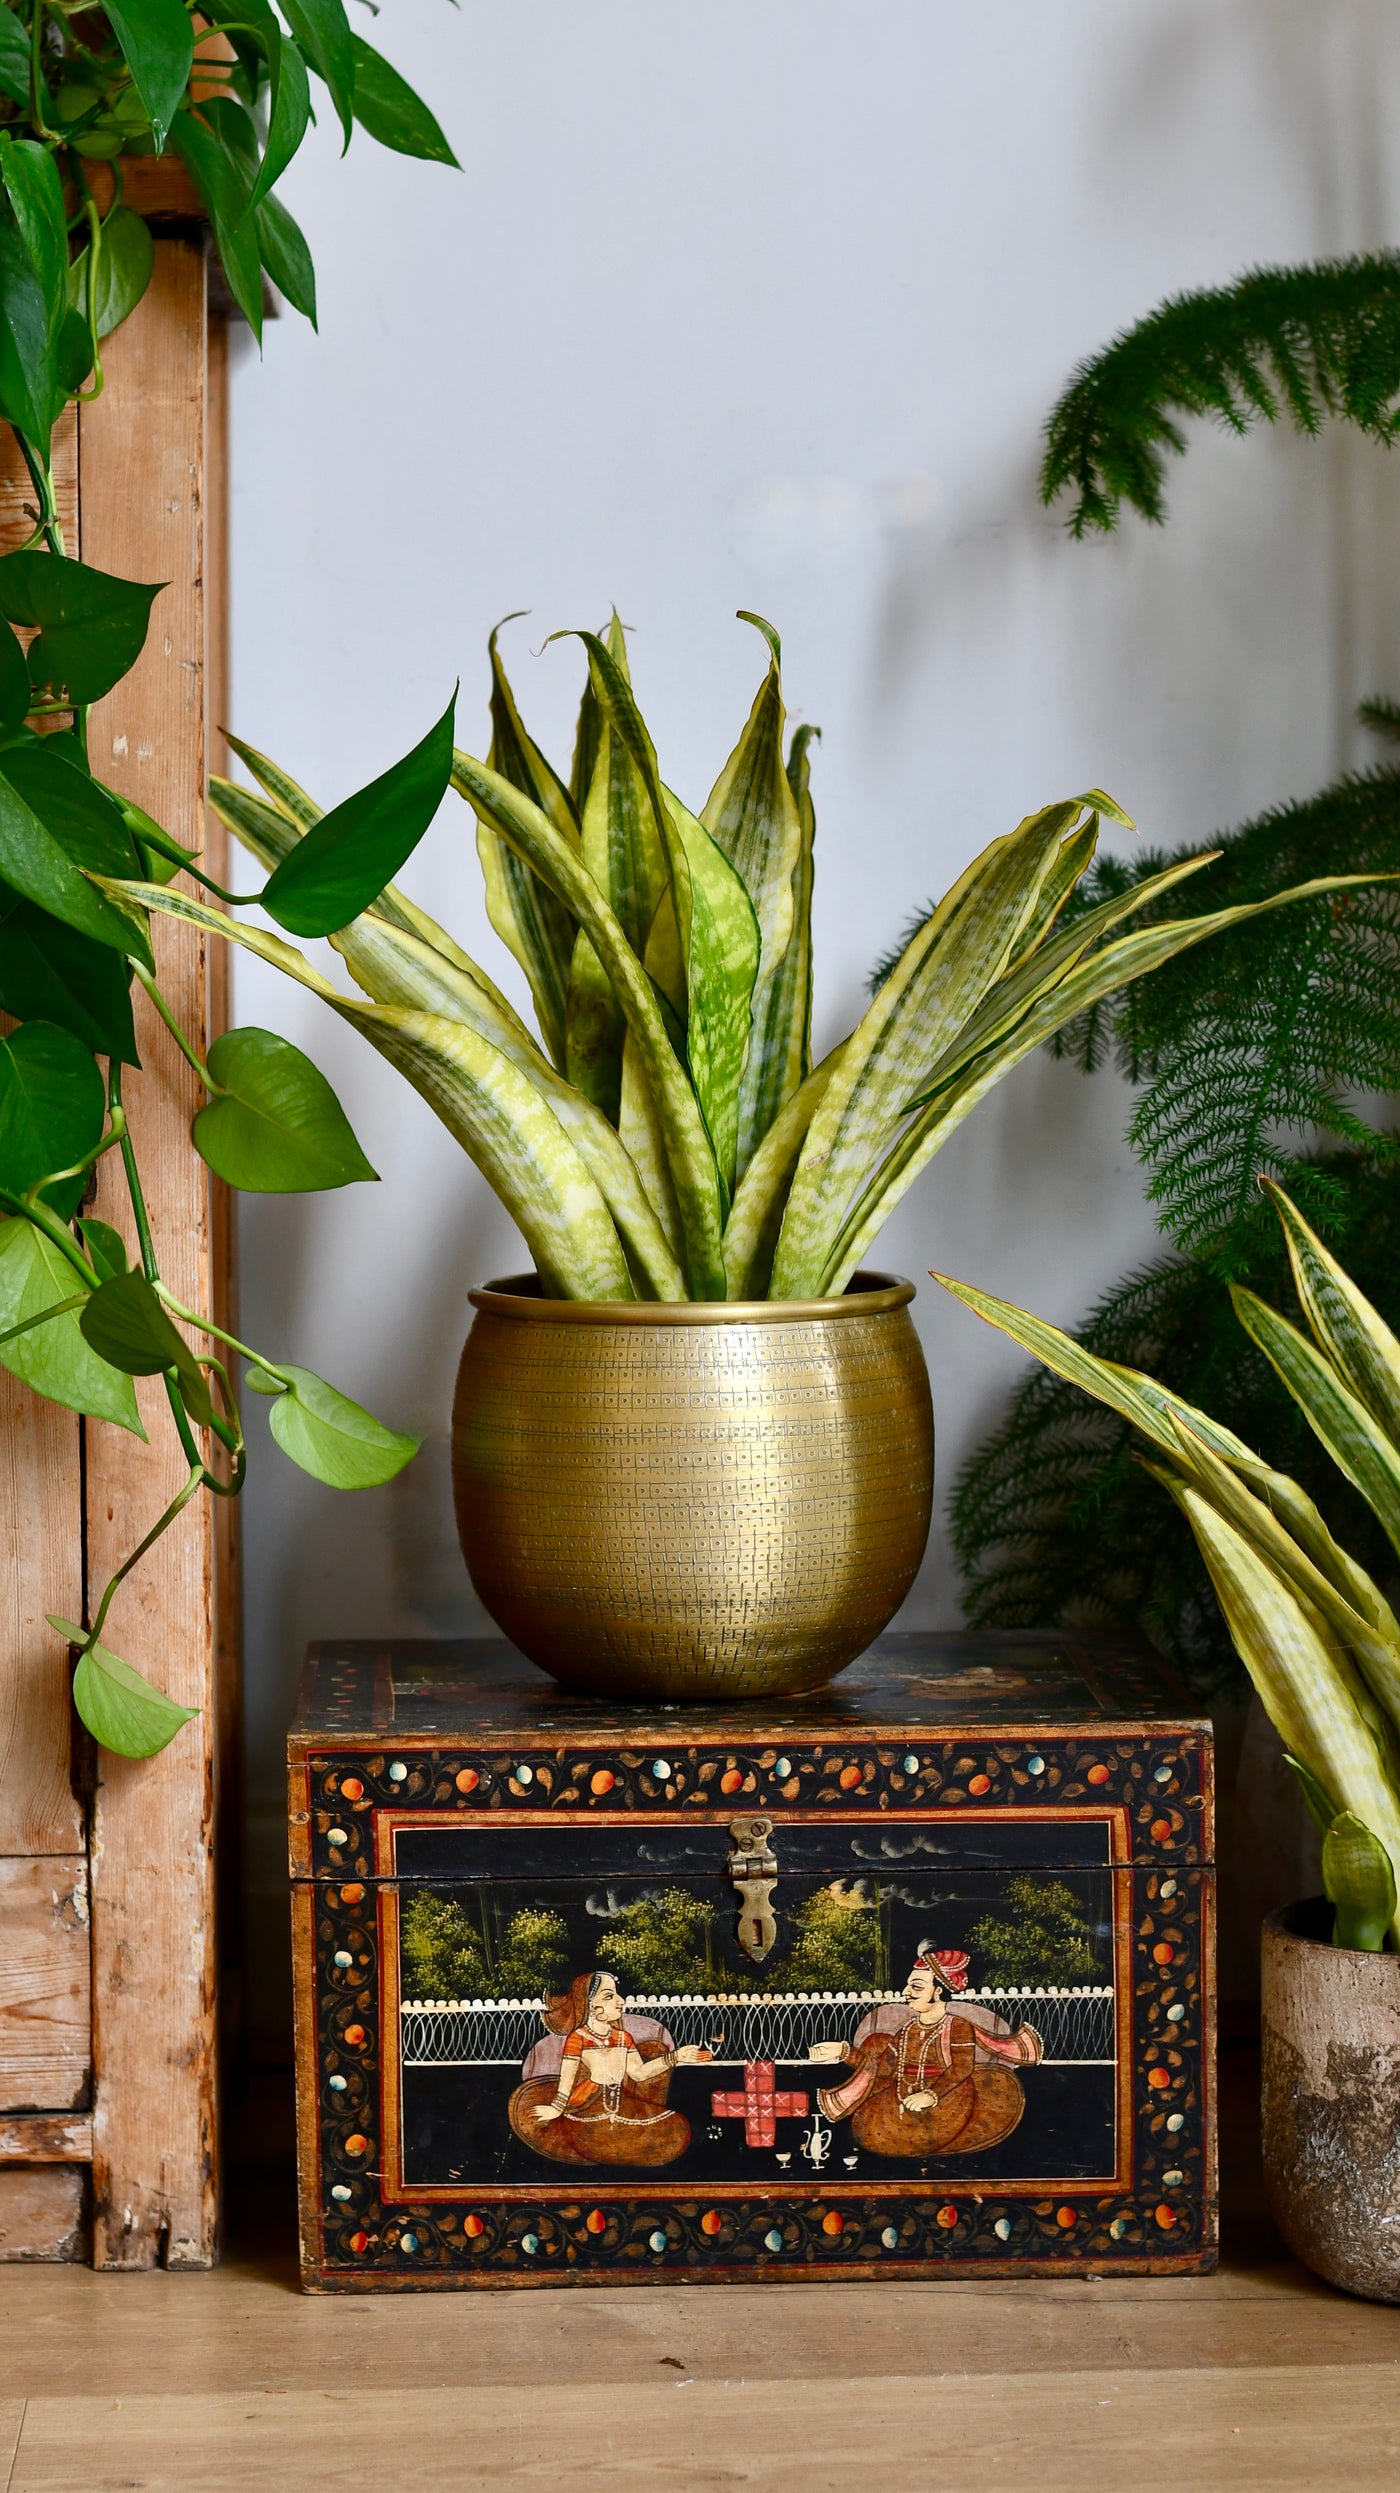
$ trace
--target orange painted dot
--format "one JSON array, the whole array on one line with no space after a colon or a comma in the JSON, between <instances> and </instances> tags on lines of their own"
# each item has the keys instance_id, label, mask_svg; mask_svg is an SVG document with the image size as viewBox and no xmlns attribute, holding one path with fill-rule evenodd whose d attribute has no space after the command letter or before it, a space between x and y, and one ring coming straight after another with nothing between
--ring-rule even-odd
<instances>
[{"instance_id":1,"label":"orange painted dot","mask_svg":"<svg viewBox=\"0 0 1400 2493\"><path fill-rule=\"evenodd\" d=\"M1061 2229L1068 2230L1073 2229L1077 2220L1076 2211L1070 2205L1061 2205L1056 2211L1056 2223Z\"/></svg>"},{"instance_id":2,"label":"orange painted dot","mask_svg":"<svg viewBox=\"0 0 1400 2493\"><path fill-rule=\"evenodd\" d=\"M822 2231L829 2236L838 2236L843 2229L844 2219L838 2210L828 2210L822 2218Z\"/></svg>"},{"instance_id":3,"label":"orange painted dot","mask_svg":"<svg viewBox=\"0 0 1400 2493\"><path fill-rule=\"evenodd\" d=\"M357 1881L343 1885L340 1891L342 1903L355 1904L363 1899L365 1891L363 1885Z\"/></svg>"},{"instance_id":4,"label":"orange painted dot","mask_svg":"<svg viewBox=\"0 0 1400 2493\"><path fill-rule=\"evenodd\" d=\"M349 2246L351 2251L357 2255L361 2255L368 2248L369 2236L362 2229L349 2236Z\"/></svg>"},{"instance_id":5,"label":"orange painted dot","mask_svg":"<svg viewBox=\"0 0 1400 2493\"><path fill-rule=\"evenodd\" d=\"M862 1778L861 1768L853 1763L842 1768L837 1779L840 1789L849 1790L859 1784Z\"/></svg>"},{"instance_id":6,"label":"orange painted dot","mask_svg":"<svg viewBox=\"0 0 1400 2493\"><path fill-rule=\"evenodd\" d=\"M951 2204L946 2204L937 2211L936 2220L939 2227L946 2230L954 2228L958 2220L958 2212L955 2206Z\"/></svg>"},{"instance_id":7,"label":"orange painted dot","mask_svg":"<svg viewBox=\"0 0 1400 2493\"><path fill-rule=\"evenodd\" d=\"M712 2209L704 2214L700 2220L702 2232L708 2236L714 2236L721 2230L722 2220L719 2212Z\"/></svg>"},{"instance_id":8,"label":"orange painted dot","mask_svg":"<svg viewBox=\"0 0 1400 2493\"><path fill-rule=\"evenodd\" d=\"M455 1784L458 1791L467 1794L475 1790L480 1782L480 1776L477 1770L466 1766L455 1775Z\"/></svg>"},{"instance_id":9,"label":"orange painted dot","mask_svg":"<svg viewBox=\"0 0 1400 2493\"><path fill-rule=\"evenodd\" d=\"M368 2138L364 2134L356 2132L351 2134L345 2141L345 2153L358 2157L368 2152L369 2146Z\"/></svg>"},{"instance_id":10,"label":"orange painted dot","mask_svg":"<svg viewBox=\"0 0 1400 2493\"><path fill-rule=\"evenodd\" d=\"M356 1802L364 1796L364 1784L359 1778L351 1776L343 1779L340 1786L341 1796L351 1802Z\"/></svg>"},{"instance_id":11,"label":"orange painted dot","mask_svg":"<svg viewBox=\"0 0 1400 2493\"><path fill-rule=\"evenodd\" d=\"M1159 2066L1149 2070L1147 2082L1151 2089L1158 2091L1168 2088L1172 2082L1170 2074L1166 2068Z\"/></svg>"},{"instance_id":12,"label":"orange painted dot","mask_svg":"<svg viewBox=\"0 0 1400 2493\"><path fill-rule=\"evenodd\" d=\"M987 1792L991 1787L991 1777L985 1773L979 1773L971 1778L967 1789L972 1795L979 1796Z\"/></svg>"},{"instance_id":13,"label":"orange painted dot","mask_svg":"<svg viewBox=\"0 0 1400 2493\"><path fill-rule=\"evenodd\" d=\"M604 1795L615 1787L616 1776L609 1770L602 1767L593 1773L590 1779L590 1791L596 1795Z\"/></svg>"},{"instance_id":14,"label":"orange painted dot","mask_svg":"<svg viewBox=\"0 0 1400 2493\"><path fill-rule=\"evenodd\" d=\"M1109 1768L1104 1764L1100 1762L1094 1764L1088 1769L1086 1779L1091 1785L1104 1785L1109 1779Z\"/></svg>"},{"instance_id":15,"label":"orange painted dot","mask_svg":"<svg viewBox=\"0 0 1400 2493\"><path fill-rule=\"evenodd\" d=\"M344 2029L343 2039L346 2044L352 2047L358 2047L365 2041L366 2031L364 2025L357 2022L349 2025Z\"/></svg>"},{"instance_id":16,"label":"orange painted dot","mask_svg":"<svg viewBox=\"0 0 1400 2493\"><path fill-rule=\"evenodd\" d=\"M1155 2221L1159 2228L1165 2231L1173 2229L1177 2221L1176 2211L1169 2204L1161 2203L1156 2208L1154 2212Z\"/></svg>"},{"instance_id":17,"label":"orange painted dot","mask_svg":"<svg viewBox=\"0 0 1400 2493\"><path fill-rule=\"evenodd\" d=\"M1150 1834L1153 1840L1160 1842L1166 1842L1170 1837L1172 1831L1170 1821L1164 1818L1159 1818L1152 1821L1150 1828Z\"/></svg>"},{"instance_id":18,"label":"orange painted dot","mask_svg":"<svg viewBox=\"0 0 1400 2493\"><path fill-rule=\"evenodd\" d=\"M463 2234L471 2239L480 2238L485 2230L484 2221L478 2213L467 2213L463 2220Z\"/></svg>"},{"instance_id":19,"label":"orange painted dot","mask_svg":"<svg viewBox=\"0 0 1400 2493\"><path fill-rule=\"evenodd\" d=\"M1164 1941L1159 1943L1152 1949L1153 1962L1164 1966L1170 1964L1174 1960L1175 1950L1171 1944Z\"/></svg>"},{"instance_id":20,"label":"orange painted dot","mask_svg":"<svg viewBox=\"0 0 1400 2493\"><path fill-rule=\"evenodd\" d=\"M730 1767L722 1774L720 1780L720 1790L725 1793L732 1793L740 1788L743 1780L741 1771L734 1767Z\"/></svg>"},{"instance_id":21,"label":"orange painted dot","mask_svg":"<svg viewBox=\"0 0 1400 2493\"><path fill-rule=\"evenodd\" d=\"M587 2231L594 2236L606 2231L607 2218L601 2209L595 2208L589 2211L585 2221Z\"/></svg>"}]
</instances>

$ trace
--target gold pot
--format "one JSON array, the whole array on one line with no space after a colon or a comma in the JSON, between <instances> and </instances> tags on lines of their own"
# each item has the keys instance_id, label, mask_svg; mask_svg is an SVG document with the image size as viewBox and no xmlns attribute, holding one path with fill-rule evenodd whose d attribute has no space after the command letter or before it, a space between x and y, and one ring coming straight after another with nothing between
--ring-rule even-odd
<instances>
[{"instance_id":1,"label":"gold pot","mask_svg":"<svg viewBox=\"0 0 1400 2493\"><path fill-rule=\"evenodd\" d=\"M927 1542L933 1473L933 1409L907 1281L860 1272L844 1297L806 1302L585 1303L543 1298L534 1275L470 1293L476 1315L461 1359L453 1417L453 1475L460 1540L474 1587L503 1632L536 1664L566 1685L623 1698L703 1702L820 1685L869 1646L909 1590Z\"/></svg>"}]
</instances>

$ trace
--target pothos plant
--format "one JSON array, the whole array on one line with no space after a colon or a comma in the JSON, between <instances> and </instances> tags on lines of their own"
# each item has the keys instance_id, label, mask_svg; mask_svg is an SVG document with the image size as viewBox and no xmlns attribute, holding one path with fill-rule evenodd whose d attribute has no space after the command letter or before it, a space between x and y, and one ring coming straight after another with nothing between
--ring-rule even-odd
<instances>
[{"instance_id":1,"label":"pothos plant","mask_svg":"<svg viewBox=\"0 0 1400 2493\"><path fill-rule=\"evenodd\" d=\"M236 303L260 332L264 273L314 321L314 275L305 240L274 189L310 126L312 76L323 86L348 143L355 122L400 153L455 163L434 116L383 58L351 30L341 0L284 0L280 19L265 0L143 0L7 0L0 7L0 417L12 427L34 491L30 542L0 560L0 1009L15 1022L0 1051L0 1362L50 1400L144 1436L132 1379L159 1374L188 1470L178 1494L98 1595L87 1624L50 1621L75 1649L74 1704L99 1742L133 1756L155 1752L188 1717L103 1642L108 1613L123 1578L196 1493L237 1494L245 1472L244 1438L223 1349L252 1358L251 1385L274 1398L272 1434L296 1463L333 1486L360 1487L392 1477L415 1448L305 1369L263 1357L172 1297L162 1282L122 1085L139 1066L131 988L143 988L200 1074L208 1099L196 1122L205 1157L235 1184L269 1190L335 1186L373 1175L328 1085L304 1056L271 1033L231 1031L199 1062L161 996L145 917L94 878L169 878L188 853L91 773L87 715L138 660L157 589L103 574L66 556L51 472L52 433L65 407L102 391L101 343L140 302L153 268L150 230L122 200L121 159L175 150L195 178ZM82 1210L98 1159L121 1155L137 1263L116 1229ZM114 195L100 210L88 173L99 159L113 164Z\"/></svg>"},{"instance_id":2,"label":"pothos plant","mask_svg":"<svg viewBox=\"0 0 1400 2493\"><path fill-rule=\"evenodd\" d=\"M1192 1530L1238 1653L1294 1767L1322 1835L1323 1884L1335 1910L1335 1943L1373 1951L1400 1943L1400 1621L1371 1575L1334 1540L1313 1500L1291 1478L1261 1461L1243 1440L1148 1375L1094 1355L1070 1337L1007 1302L938 1274L953 1293L1057 1374L1123 1418L1152 1449L1145 1467L1173 1498ZM1236 1316L1337 1469L1373 1511L1390 1548L1400 1553L1400 1343L1277 1184L1261 1179L1281 1222L1306 1334L1241 1284L1230 1290Z\"/></svg>"}]
</instances>

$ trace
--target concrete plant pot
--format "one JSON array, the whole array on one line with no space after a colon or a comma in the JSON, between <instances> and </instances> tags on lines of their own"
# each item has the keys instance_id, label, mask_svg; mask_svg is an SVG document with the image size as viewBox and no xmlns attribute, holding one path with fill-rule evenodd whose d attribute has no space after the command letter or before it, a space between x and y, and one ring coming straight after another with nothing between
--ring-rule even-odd
<instances>
[{"instance_id":1,"label":"concrete plant pot","mask_svg":"<svg viewBox=\"0 0 1400 2493\"><path fill-rule=\"evenodd\" d=\"M1338 1948L1329 1943L1333 1908L1320 1898L1270 1914L1262 1927L1262 2118L1264 2175L1271 2211L1289 2249L1316 2274L1353 2295L1400 2304L1400 1955Z\"/></svg>"}]
</instances>

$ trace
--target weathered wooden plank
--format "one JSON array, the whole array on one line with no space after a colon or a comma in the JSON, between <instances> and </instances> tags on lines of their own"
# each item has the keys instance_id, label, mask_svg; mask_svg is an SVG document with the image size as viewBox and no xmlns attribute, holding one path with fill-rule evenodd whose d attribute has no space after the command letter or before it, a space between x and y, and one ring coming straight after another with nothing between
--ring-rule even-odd
<instances>
[{"instance_id":1,"label":"weathered wooden plank","mask_svg":"<svg viewBox=\"0 0 1400 2493\"><path fill-rule=\"evenodd\" d=\"M82 2261L86 2256L87 2236L85 2213L87 2174L80 2166L48 2164L0 2166L0 2262Z\"/></svg>"},{"instance_id":2,"label":"weathered wooden plank","mask_svg":"<svg viewBox=\"0 0 1400 2493\"><path fill-rule=\"evenodd\" d=\"M82 1855L0 1859L0 2110L62 2110L86 2107L90 2083L90 1958L86 1861Z\"/></svg>"},{"instance_id":3,"label":"weathered wooden plank","mask_svg":"<svg viewBox=\"0 0 1400 2493\"><path fill-rule=\"evenodd\" d=\"M35 2112L0 2116L0 2165L11 2162L58 2163L85 2163L91 2160L91 2118L87 2115Z\"/></svg>"},{"instance_id":4,"label":"weathered wooden plank","mask_svg":"<svg viewBox=\"0 0 1400 2493\"><path fill-rule=\"evenodd\" d=\"M1153 2477L1189 2493L1220 2493L1223 2486L1303 2493L1332 2479L1341 2447L1353 2493L1392 2493L1400 2447L1400 2372L1393 2366L1272 2367L1244 2374L1219 2364L1184 2372L1096 2370L985 2374L976 2384L977 2413L967 2412L969 2383L940 2369L933 2305L930 2356L921 2370L866 2378L856 2395L840 2373L840 2341L833 2331L829 2378L749 2377L738 2351L728 2379L699 2383L673 2372L610 2400L593 2386L413 2388L411 2481L424 2491L557 2485L561 2471L615 2486L762 2487L764 2493L827 2493L850 2482L892 2477L947 2493L982 2493L990 2475L1053 2493L1080 2493L1087 2483L1135 2480L1149 2451ZM99 2493L135 2483L159 2493L196 2482L204 2493L242 2493L250 2480L291 2485L326 2474L328 2451L350 2450L365 2481L402 2482L406 2458L404 2385L390 2382L338 2389L65 2399L31 2396L22 2425L10 2493ZM949 2402L959 2413L956 2430L931 2421Z\"/></svg>"},{"instance_id":5,"label":"weathered wooden plank","mask_svg":"<svg viewBox=\"0 0 1400 2493\"><path fill-rule=\"evenodd\" d=\"M76 1618L82 1599L81 1554L80 1422L75 1415L41 1399L6 1371L0 1370L0 1854L68 1854L84 1842L83 1812L71 1789L69 1673L66 1649L44 1622L47 1611ZM16 549L32 531L33 489L11 429L0 426L0 554ZM71 413L54 435L54 469L60 515L70 535L76 528L77 428Z\"/></svg>"},{"instance_id":6,"label":"weathered wooden plank","mask_svg":"<svg viewBox=\"0 0 1400 2493\"><path fill-rule=\"evenodd\" d=\"M214 2255L215 1916L212 1847L216 1726L212 1607L213 1529L207 1498L196 1499L124 1588L110 1620L113 1646L181 1702L202 1710L158 1759L135 1764L105 1755L93 1811L94 2109L94 2260L99 2267L204 2266ZM166 580L139 665L94 712L90 740L95 767L191 847L202 842L205 739L204 509L206 348L205 263L197 242L158 241L149 293L104 349L105 393L82 413L82 558L123 576ZM147 1013L137 1018L146 1070L130 1087L131 1116L163 1278L185 1304L209 1305L213 1270L210 1186L187 1136L199 1095L190 1072ZM185 1478L186 1466L159 1391L142 1395L151 1446L108 1446L95 1431L88 1464L89 1589L92 1596ZM209 1042L209 976L202 944L168 922L155 936L159 973L168 1003L198 1049ZM110 1161L104 1162L97 1209L134 1240L124 1189Z\"/></svg>"}]
</instances>

